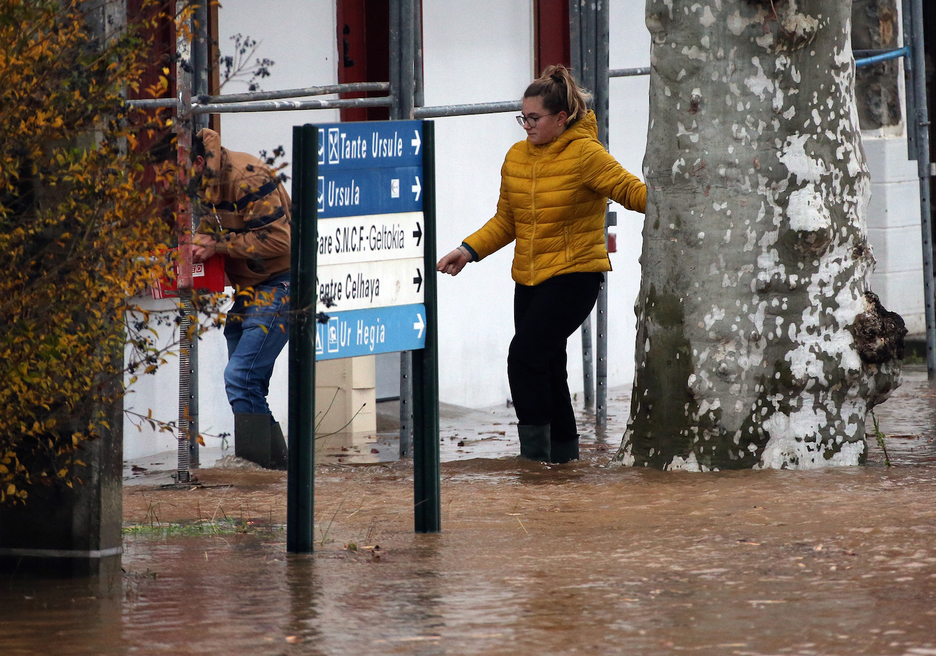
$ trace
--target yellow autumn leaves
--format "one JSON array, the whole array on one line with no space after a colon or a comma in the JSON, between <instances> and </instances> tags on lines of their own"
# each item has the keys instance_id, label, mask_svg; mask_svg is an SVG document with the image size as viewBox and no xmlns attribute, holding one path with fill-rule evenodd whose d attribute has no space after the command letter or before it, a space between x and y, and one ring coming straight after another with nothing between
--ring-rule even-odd
<instances>
[{"instance_id":1,"label":"yellow autumn leaves","mask_svg":"<svg viewBox=\"0 0 936 656\"><path fill-rule=\"evenodd\" d=\"M163 358L146 337L147 326L133 322L133 297L146 291L147 285L171 272L171 259L150 257L158 245L168 244L182 191L175 161L155 161L143 146L168 133L169 114L130 110L123 100L127 89L139 89L141 74L152 51L143 31L134 26L103 36L92 31L85 20L85 0L0 0L0 380L0 504L26 499L30 485L72 484L82 476L82 443L95 438L119 417L126 356L139 373L151 373ZM155 10L148 21L174 20ZM171 85L168 72L157 86L164 89Z\"/></svg>"}]
</instances>

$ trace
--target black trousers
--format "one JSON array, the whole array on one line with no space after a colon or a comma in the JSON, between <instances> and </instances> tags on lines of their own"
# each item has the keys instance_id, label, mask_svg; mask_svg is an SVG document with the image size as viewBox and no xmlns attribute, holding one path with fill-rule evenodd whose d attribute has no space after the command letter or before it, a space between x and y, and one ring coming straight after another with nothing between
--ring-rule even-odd
<instances>
[{"instance_id":1,"label":"black trousers","mask_svg":"<svg viewBox=\"0 0 936 656\"><path fill-rule=\"evenodd\" d=\"M568 383L566 346L568 337L579 328L594 306L604 277L602 273L573 273L554 277L536 286L516 285L514 304L515 332L508 352L508 377L511 392L519 424L538 425L551 424L552 442L565 442L577 438L577 432Z\"/></svg>"}]
</instances>

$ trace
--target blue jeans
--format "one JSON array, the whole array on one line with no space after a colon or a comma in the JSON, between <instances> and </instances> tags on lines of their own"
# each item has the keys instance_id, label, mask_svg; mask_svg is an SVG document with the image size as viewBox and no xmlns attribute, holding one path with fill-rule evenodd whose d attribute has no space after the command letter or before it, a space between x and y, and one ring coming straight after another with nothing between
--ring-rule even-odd
<instances>
[{"instance_id":1,"label":"blue jeans","mask_svg":"<svg viewBox=\"0 0 936 656\"><path fill-rule=\"evenodd\" d=\"M227 397L234 413L272 414L266 400L276 359L288 340L288 325L286 317L289 307L289 272L253 287L259 300L261 293L272 296L272 303L261 300L251 304L249 298L237 297L227 316L224 330L229 358L224 374Z\"/></svg>"}]
</instances>

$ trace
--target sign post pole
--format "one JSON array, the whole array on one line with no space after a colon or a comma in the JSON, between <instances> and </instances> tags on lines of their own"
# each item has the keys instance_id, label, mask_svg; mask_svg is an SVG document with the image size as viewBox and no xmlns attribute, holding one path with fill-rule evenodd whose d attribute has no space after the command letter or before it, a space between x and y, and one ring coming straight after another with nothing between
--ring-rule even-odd
<instances>
[{"instance_id":1,"label":"sign post pole","mask_svg":"<svg viewBox=\"0 0 936 656\"><path fill-rule=\"evenodd\" d=\"M440 453L439 444L439 412L437 316L436 237L434 150L434 123L423 121L423 159L425 236L424 259L425 273L426 342L423 349L412 352L414 413L413 440L414 475L414 515L416 532L429 533L441 531Z\"/></svg>"},{"instance_id":2,"label":"sign post pole","mask_svg":"<svg viewBox=\"0 0 936 656\"><path fill-rule=\"evenodd\" d=\"M296 174L293 183L293 213L291 251L290 326L289 349L289 390L287 510L287 551L293 553L312 553L314 540L314 466L315 440L314 436L315 398L315 289L317 226L317 168L318 130L311 125L293 127L293 149Z\"/></svg>"}]
</instances>

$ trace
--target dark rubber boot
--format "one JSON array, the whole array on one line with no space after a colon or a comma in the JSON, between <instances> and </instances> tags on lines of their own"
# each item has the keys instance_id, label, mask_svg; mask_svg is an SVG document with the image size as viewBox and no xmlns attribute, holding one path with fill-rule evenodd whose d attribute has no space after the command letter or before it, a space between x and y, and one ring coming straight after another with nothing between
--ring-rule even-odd
<instances>
[{"instance_id":1,"label":"dark rubber boot","mask_svg":"<svg viewBox=\"0 0 936 656\"><path fill-rule=\"evenodd\" d=\"M271 426L271 469L286 470L288 463L288 450L286 441L279 423L273 423Z\"/></svg>"},{"instance_id":2,"label":"dark rubber boot","mask_svg":"<svg viewBox=\"0 0 936 656\"><path fill-rule=\"evenodd\" d=\"M251 461L265 468L272 468L271 437L271 415L265 414L244 413L235 415L235 432L234 439L236 456Z\"/></svg>"},{"instance_id":3,"label":"dark rubber boot","mask_svg":"<svg viewBox=\"0 0 936 656\"><path fill-rule=\"evenodd\" d=\"M577 434L573 439L561 442L552 442L550 448L550 462L556 464L563 464L580 458L579 451L579 437Z\"/></svg>"},{"instance_id":4,"label":"dark rubber boot","mask_svg":"<svg viewBox=\"0 0 936 656\"><path fill-rule=\"evenodd\" d=\"M520 457L526 459L543 462L550 462L550 438L551 428L549 424L542 425L518 425L518 430L520 441Z\"/></svg>"}]
</instances>

